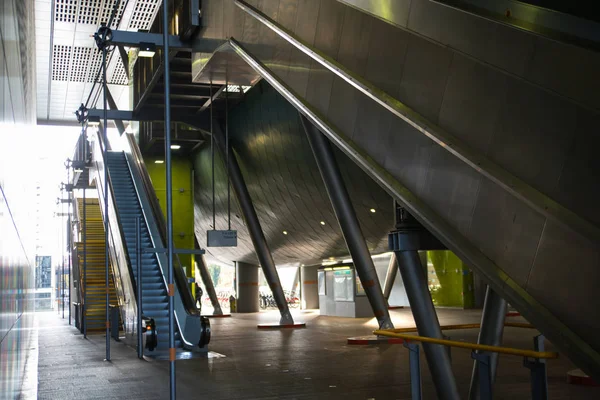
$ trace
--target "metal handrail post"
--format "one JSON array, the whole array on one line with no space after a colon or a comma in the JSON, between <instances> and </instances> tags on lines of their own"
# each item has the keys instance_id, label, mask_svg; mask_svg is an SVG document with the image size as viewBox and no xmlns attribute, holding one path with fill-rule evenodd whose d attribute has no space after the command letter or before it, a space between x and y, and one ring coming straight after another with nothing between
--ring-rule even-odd
<instances>
[{"instance_id":1,"label":"metal handrail post","mask_svg":"<svg viewBox=\"0 0 600 400\"><path fill-rule=\"evenodd\" d=\"M530 370L531 388L531 395L533 400L548 400L548 395L547 370L546 359L534 358L532 361L525 357L524 362L524 366ZM544 335L538 335L534 337L534 347L536 351L543 352L544 350L544 342L545 338Z\"/></svg>"},{"instance_id":2,"label":"metal handrail post","mask_svg":"<svg viewBox=\"0 0 600 400\"><path fill-rule=\"evenodd\" d=\"M477 364L479 393L479 398L482 400L492 400L492 385L491 358L488 353L478 353L474 350L471 354L471 357L475 360Z\"/></svg>"},{"instance_id":3,"label":"metal handrail post","mask_svg":"<svg viewBox=\"0 0 600 400\"><path fill-rule=\"evenodd\" d=\"M137 280L136 284L137 294L137 320L138 354L138 358L143 359L143 343L142 320L142 264L141 259L142 255L141 246L141 233L140 218L136 216L136 258Z\"/></svg>"},{"instance_id":4,"label":"metal handrail post","mask_svg":"<svg viewBox=\"0 0 600 400\"><path fill-rule=\"evenodd\" d=\"M420 346L416 343L404 342L404 346L409 350L409 366L410 374L411 396L411 400L422 400L422 383L421 379L420 358Z\"/></svg>"}]
</instances>

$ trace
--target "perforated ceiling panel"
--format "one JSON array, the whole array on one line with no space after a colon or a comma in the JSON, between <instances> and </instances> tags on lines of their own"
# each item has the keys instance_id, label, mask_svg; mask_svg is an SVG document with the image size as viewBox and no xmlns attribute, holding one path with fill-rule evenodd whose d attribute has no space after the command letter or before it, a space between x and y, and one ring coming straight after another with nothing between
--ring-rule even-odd
<instances>
[{"instance_id":1,"label":"perforated ceiling panel","mask_svg":"<svg viewBox=\"0 0 600 400\"><path fill-rule=\"evenodd\" d=\"M132 30L149 30L158 12L162 0L55 0L51 3L47 0L36 0L36 6L47 15L54 11L54 27L36 28L38 59L36 66L39 73L47 77L44 84L38 85L38 116L42 119L59 120L72 118L72 104L77 104L87 99L93 83L101 67L101 54L98 50L91 35L100 27L101 23L107 23L117 3L118 7L111 29ZM129 84L120 56L115 52L109 55L108 81L115 93L121 93L117 86ZM51 58L51 62L45 61L44 50ZM92 99L98 97L93 93ZM95 91L100 88L96 84ZM43 97L48 100L40 101Z\"/></svg>"},{"instance_id":2,"label":"perforated ceiling panel","mask_svg":"<svg viewBox=\"0 0 600 400\"><path fill-rule=\"evenodd\" d=\"M134 9L128 28L130 29L145 30L149 30L151 25L153 22L158 10L160 3L154 0L137 0Z\"/></svg>"},{"instance_id":3,"label":"perforated ceiling panel","mask_svg":"<svg viewBox=\"0 0 600 400\"><path fill-rule=\"evenodd\" d=\"M70 46L58 45L53 45L52 81L67 81L69 77L69 67L71 55L72 50Z\"/></svg>"},{"instance_id":4,"label":"perforated ceiling panel","mask_svg":"<svg viewBox=\"0 0 600 400\"><path fill-rule=\"evenodd\" d=\"M122 85L127 85L128 83L128 79L122 61L119 57L116 63L116 65L112 75L112 77L109 81L109 83L113 84Z\"/></svg>"},{"instance_id":5,"label":"perforated ceiling panel","mask_svg":"<svg viewBox=\"0 0 600 400\"><path fill-rule=\"evenodd\" d=\"M78 0L55 0L55 21L62 22L73 23L76 21L77 7Z\"/></svg>"}]
</instances>

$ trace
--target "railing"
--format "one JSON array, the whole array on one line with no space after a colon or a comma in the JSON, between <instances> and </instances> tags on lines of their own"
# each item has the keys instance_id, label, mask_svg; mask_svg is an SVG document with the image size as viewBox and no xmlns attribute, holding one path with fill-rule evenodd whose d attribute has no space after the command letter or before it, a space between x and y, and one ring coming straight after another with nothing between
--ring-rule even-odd
<instances>
[{"instance_id":1,"label":"railing","mask_svg":"<svg viewBox=\"0 0 600 400\"><path fill-rule=\"evenodd\" d=\"M404 339L404 347L409 348L409 358L411 386L411 399L416 400L421 400L421 375L420 370L419 347L418 342L473 350L471 355L478 365L480 399L487 400L492 398L492 385L493 377L491 372L490 353L495 353L523 357L525 367L531 370L531 388L532 400L548 399L546 360L558 358L558 353L554 352L544 351L544 335L539 335L534 338L535 350L529 350L487 345L413 335L397 332L403 329L391 329L389 330L374 330L374 335ZM450 325L441 329L463 329L477 326L480 324L469 324L465 325ZM531 328L526 324L517 324L513 323L509 324L516 327ZM415 328L404 328L413 330Z\"/></svg>"}]
</instances>

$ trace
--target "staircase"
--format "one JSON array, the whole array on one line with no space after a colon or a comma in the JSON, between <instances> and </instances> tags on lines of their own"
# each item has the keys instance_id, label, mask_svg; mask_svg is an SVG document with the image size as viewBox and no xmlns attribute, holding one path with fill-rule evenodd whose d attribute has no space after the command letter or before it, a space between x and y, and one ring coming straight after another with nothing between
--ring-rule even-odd
<instances>
[{"instance_id":1,"label":"staircase","mask_svg":"<svg viewBox=\"0 0 600 400\"><path fill-rule=\"evenodd\" d=\"M137 273L136 232L136 218L140 217L141 229L141 242L142 248L152 248L153 246L147 226L126 159L124 154L120 152L107 152L107 163L118 214L134 277L137 285L139 281ZM168 297L165 282L155 253L142 253L142 308L144 317L154 318L158 334L158 344L157 349L161 350L168 349ZM183 347L176 324L175 348Z\"/></svg>"},{"instance_id":2,"label":"staircase","mask_svg":"<svg viewBox=\"0 0 600 400\"><path fill-rule=\"evenodd\" d=\"M83 242L76 243L81 275L80 280L83 284L81 288L81 294L87 292L85 310L88 333L99 332L105 332L106 313L105 278L105 239L103 222L98 198L87 198L86 203L86 216L85 220L86 240L86 276L84 281L83 265L84 261L83 252ZM109 304L119 305L115 287L112 268L109 268ZM83 198L78 198L79 214L83 220ZM83 230L84 225L82 220L81 229ZM83 231L80 239L83 240Z\"/></svg>"}]
</instances>

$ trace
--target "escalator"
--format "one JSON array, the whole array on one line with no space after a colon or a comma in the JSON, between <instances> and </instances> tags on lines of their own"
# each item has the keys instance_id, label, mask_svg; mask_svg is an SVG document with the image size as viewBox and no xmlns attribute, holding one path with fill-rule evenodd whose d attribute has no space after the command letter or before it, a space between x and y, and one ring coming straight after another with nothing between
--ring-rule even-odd
<instances>
[{"instance_id":1,"label":"escalator","mask_svg":"<svg viewBox=\"0 0 600 400\"><path fill-rule=\"evenodd\" d=\"M600 306L596 293L600 275L600 215L597 208L600 192L594 182L600 170L595 152L600 114L597 73L599 53L500 22L484 18L432 1L399 2L394 10L361 9L367 2L346 0L256 2L204 0L203 14L217 17L207 20L202 38L228 40L215 54L194 54L194 82L205 83L213 76L228 76L230 85L243 85L263 79L319 128L331 141L475 271L586 372L600 380L600 321L593 317ZM236 67L224 72L225 60ZM241 58L253 71L240 67Z\"/></svg>"},{"instance_id":2,"label":"escalator","mask_svg":"<svg viewBox=\"0 0 600 400\"><path fill-rule=\"evenodd\" d=\"M132 333L136 330L137 298L137 284L142 283L142 317L154 319L158 338L157 350L167 350L169 347L167 274L166 270L167 260L164 252L166 231L162 213L138 148L132 136L126 133L120 139L119 145L124 151L108 151L106 162L108 169L108 214L104 215L104 165L102 151L102 137L93 134L92 141L93 166L90 172L92 179L96 180L103 217L109 219L109 250L112 264L116 266L118 292L122 297L123 313L127 332ZM205 351L210 338L210 329L208 321L201 317L194 303L185 274L176 255L173 261L175 283L174 292L175 347L193 351ZM142 277L137 275L137 221L140 221L141 257Z\"/></svg>"},{"instance_id":3,"label":"escalator","mask_svg":"<svg viewBox=\"0 0 600 400\"><path fill-rule=\"evenodd\" d=\"M114 195L130 261L133 266L137 265L136 236L136 222L138 218L141 222L144 217L131 176L124 153L120 152L107 152L107 162ZM153 253L143 253L141 257L142 263L142 292L144 317L155 319L157 332L168 332L168 297L165 283L159 265L157 255ZM146 224L141 224L141 244L143 249L150 249L154 247ZM158 334L158 349L168 349L168 335ZM176 347L182 347L179 331L176 326ZM133 268L133 275L136 283L140 281L137 275L137 268Z\"/></svg>"}]
</instances>

